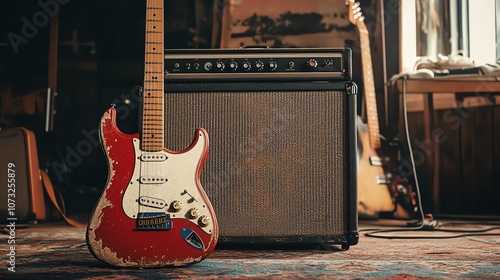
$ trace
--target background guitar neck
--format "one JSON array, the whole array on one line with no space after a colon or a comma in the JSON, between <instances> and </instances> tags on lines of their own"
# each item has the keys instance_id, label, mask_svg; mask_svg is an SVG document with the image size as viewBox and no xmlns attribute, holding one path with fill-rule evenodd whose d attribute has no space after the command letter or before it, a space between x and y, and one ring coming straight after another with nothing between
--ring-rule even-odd
<instances>
[{"instance_id":1,"label":"background guitar neck","mask_svg":"<svg viewBox=\"0 0 500 280\"><path fill-rule=\"evenodd\" d=\"M378 114L374 81L369 35L366 25L361 17L357 22L358 31L359 31L361 53L362 67L362 73L364 88L364 95L366 104L367 116L367 123L370 145L373 150L381 147L380 138Z\"/></svg>"},{"instance_id":2,"label":"background guitar neck","mask_svg":"<svg viewBox=\"0 0 500 280\"><path fill-rule=\"evenodd\" d=\"M146 13L145 59L143 99L142 148L143 151L161 151L164 147L164 72L164 0L147 0Z\"/></svg>"}]
</instances>

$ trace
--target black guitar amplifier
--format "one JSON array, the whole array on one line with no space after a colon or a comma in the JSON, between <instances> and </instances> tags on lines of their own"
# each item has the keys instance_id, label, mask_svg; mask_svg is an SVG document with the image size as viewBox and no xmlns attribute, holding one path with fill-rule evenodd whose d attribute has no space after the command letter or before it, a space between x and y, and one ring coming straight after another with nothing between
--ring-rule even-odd
<instances>
[{"instance_id":1,"label":"black guitar amplifier","mask_svg":"<svg viewBox=\"0 0 500 280\"><path fill-rule=\"evenodd\" d=\"M165 60L166 74L165 118L166 148L181 151L192 138L195 128L202 127L208 131L210 142L208 158L201 174L201 183L213 205L220 227L220 243L305 243L338 244L346 249L358 242L357 216L356 97L356 86L351 81L351 58L349 49L241 49L237 50L166 50Z\"/></svg>"}]
</instances>

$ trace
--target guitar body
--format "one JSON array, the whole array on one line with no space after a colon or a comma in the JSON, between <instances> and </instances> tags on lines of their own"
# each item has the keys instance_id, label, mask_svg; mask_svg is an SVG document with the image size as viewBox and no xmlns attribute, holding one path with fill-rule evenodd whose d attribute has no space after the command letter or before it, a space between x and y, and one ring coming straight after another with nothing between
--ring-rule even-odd
<instances>
[{"instance_id":1,"label":"guitar body","mask_svg":"<svg viewBox=\"0 0 500 280\"><path fill-rule=\"evenodd\" d=\"M398 168L400 163L400 146L398 142L387 142L381 139L381 144L379 149L372 149L369 143L368 128L358 116L358 137L359 141L358 146L358 179L358 213L361 218L377 218L380 216L387 218L397 218L404 219L411 218L416 212L416 198L412 186L408 180L399 176Z\"/></svg>"},{"instance_id":2,"label":"guitar body","mask_svg":"<svg viewBox=\"0 0 500 280\"><path fill-rule=\"evenodd\" d=\"M366 125L358 117L358 136L360 147L358 147L358 164L359 162L358 171L358 200L358 212L361 217L377 217L379 212L389 212L394 210L394 204L388 186L385 181L386 176L386 172L383 165L378 165L372 164L371 159L379 159L384 160L384 157L380 155L376 150L372 149L369 143L369 138Z\"/></svg>"},{"instance_id":3,"label":"guitar body","mask_svg":"<svg viewBox=\"0 0 500 280\"><path fill-rule=\"evenodd\" d=\"M167 150L152 152L141 152L139 134L128 135L121 132L116 125L116 109L110 108L103 115L100 128L101 141L109 164L109 177L103 193L91 217L87 230L87 243L90 251L98 259L110 265L122 267L151 267L180 266L202 261L216 246L218 235L218 225L211 205L199 181L199 176L208 152L208 137L204 129L198 129L193 143L185 150L177 152Z\"/></svg>"}]
</instances>

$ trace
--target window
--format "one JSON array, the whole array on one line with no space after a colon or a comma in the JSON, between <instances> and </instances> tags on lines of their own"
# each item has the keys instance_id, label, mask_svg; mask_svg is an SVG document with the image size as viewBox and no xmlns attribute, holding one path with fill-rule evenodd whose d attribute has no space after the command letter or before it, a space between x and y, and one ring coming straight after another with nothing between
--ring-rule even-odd
<instances>
[{"instance_id":1,"label":"window","mask_svg":"<svg viewBox=\"0 0 500 280\"><path fill-rule=\"evenodd\" d=\"M406 0L401 2L401 41L400 45L401 53L401 71L412 71L415 63L419 58L426 57L432 59L437 59L438 55L453 56L461 54L474 60L477 65L488 63L494 63L499 57L499 15L500 0L477 0L473 1L467 0Z\"/></svg>"}]
</instances>

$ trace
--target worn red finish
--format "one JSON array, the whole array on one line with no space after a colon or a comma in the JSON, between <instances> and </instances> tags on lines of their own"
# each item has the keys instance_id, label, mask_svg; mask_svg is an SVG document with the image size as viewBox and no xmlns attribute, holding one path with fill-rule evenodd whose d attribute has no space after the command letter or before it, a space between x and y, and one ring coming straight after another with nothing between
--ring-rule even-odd
<instances>
[{"instance_id":1,"label":"worn red finish","mask_svg":"<svg viewBox=\"0 0 500 280\"><path fill-rule=\"evenodd\" d=\"M190 220L181 218L172 218L173 228L166 230L136 230L136 220L125 215L122 206L122 198L133 174L136 154L133 145L133 138L139 138L139 134L128 135L121 132L116 125L116 112L115 108L109 108L105 113L101 121L101 139L109 165L109 178L104 191L91 217L87 230L87 243L90 251L97 259L114 266L151 267L174 266L180 266L201 261L213 251L217 242L218 234L218 227L215 215L208 199L199 181L199 176L208 152L208 141L196 169L195 179L198 191L197 195L203 199L209 210L213 224L213 229L211 233L206 232ZM197 233L205 246L204 250L196 249L183 239L180 232L184 227L188 227ZM165 151L171 154L181 154L190 150L198 140L200 132L207 136L203 129L199 129L197 135L192 144L186 149L179 152Z\"/></svg>"}]
</instances>

